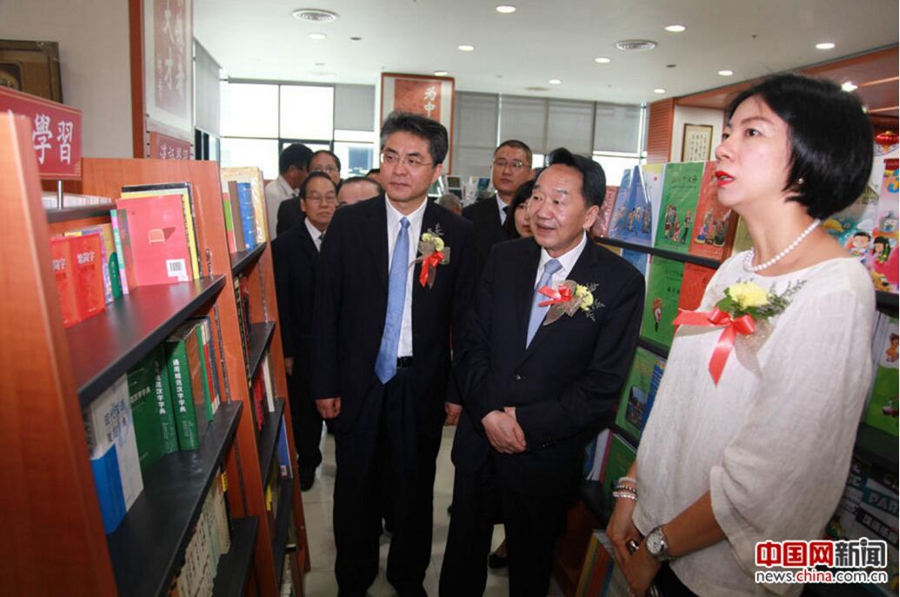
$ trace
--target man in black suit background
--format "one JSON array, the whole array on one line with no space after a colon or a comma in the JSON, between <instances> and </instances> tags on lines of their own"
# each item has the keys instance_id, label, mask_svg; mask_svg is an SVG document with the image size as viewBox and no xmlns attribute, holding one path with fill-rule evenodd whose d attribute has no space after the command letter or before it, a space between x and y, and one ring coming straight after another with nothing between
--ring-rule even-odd
<instances>
[{"instance_id":1,"label":"man in black suit background","mask_svg":"<svg viewBox=\"0 0 900 597\"><path fill-rule=\"evenodd\" d=\"M302 491L310 489L314 482L316 469L323 459L319 446L321 435L322 419L311 396L312 348L312 318L314 299L315 267L324 234L331 220L337 205L337 189L329 174L315 171L303 183L298 201L305 216L302 225L296 226L280 235L272 243L274 272L279 313L295 444L298 455L299 482Z\"/></svg>"},{"instance_id":2,"label":"man in black suit background","mask_svg":"<svg viewBox=\"0 0 900 597\"><path fill-rule=\"evenodd\" d=\"M503 228L507 215L507 209L520 185L534 177L534 173L531 167L533 154L528 145L519 140L506 140L496 148L493 156L491 176L496 193L495 197L478 201L464 209L462 215L473 222L475 238L476 256L476 276L480 276L492 246L501 241L508 240Z\"/></svg>"},{"instance_id":3,"label":"man in black suit background","mask_svg":"<svg viewBox=\"0 0 900 597\"><path fill-rule=\"evenodd\" d=\"M644 278L625 260L590 242L585 232L592 227L605 193L605 178L599 164L561 149L551 154L551 166L541 173L528 207L534 236L494 246L478 291L461 361L464 383L464 408L455 437L452 458L456 467L452 516L441 576L441 596L482 595L486 580L486 563L496 511L502 507L509 554L510 595L546 596L549 584L555 540L564 525L566 499L577 491L585 443L601 424L611 422L636 347L644 296ZM549 300L560 302L552 309L571 308L557 319L542 302ZM570 298L559 286L566 280L576 283Z\"/></svg>"},{"instance_id":4,"label":"man in black suit background","mask_svg":"<svg viewBox=\"0 0 900 597\"><path fill-rule=\"evenodd\" d=\"M265 188L270 240L290 229L300 222L303 218L299 203L296 199L299 190L309 173L309 163L312 158L313 153L306 145L299 143L293 143L284 149L279 156L279 177L268 184Z\"/></svg>"},{"instance_id":5,"label":"man in black suit background","mask_svg":"<svg viewBox=\"0 0 900 597\"><path fill-rule=\"evenodd\" d=\"M474 285L471 223L427 201L427 190L440 175L449 144L446 128L431 119L397 112L386 119L381 134L381 158L385 195L342 208L334 217L322 249L317 275L313 393L323 418L334 418L337 469L334 498L334 525L337 556L335 571L341 595L363 595L378 573L382 481L389 484L392 531L387 577L400 596L425 596L422 584L431 553L433 485L442 424L455 424L460 411L457 386L451 370L451 333L455 345L461 337ZM413 263L430 254L429 264Z\"/></svg>"}]
</instances>

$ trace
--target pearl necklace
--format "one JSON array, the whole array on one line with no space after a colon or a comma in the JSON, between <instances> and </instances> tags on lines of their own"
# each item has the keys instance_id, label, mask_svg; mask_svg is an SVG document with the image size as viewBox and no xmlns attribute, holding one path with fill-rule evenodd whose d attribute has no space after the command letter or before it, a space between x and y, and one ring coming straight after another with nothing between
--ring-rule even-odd
<instances>
[{"instance_id":1,"label":"pearl necklace","mask_svg":"<svg viewBox=\"0 0 900 597\"><path fill-rule=\"evenodd\" d=\"M781 260L793 250L810 234L821 224L821 219L815 219L794 241L783 250L771 259L761 264L754 266L752 264L755 254L755 250L752 246L745 257L743 266L746 272L755 273L764 270L770 267Z\"/></svg>"}]
</instances>

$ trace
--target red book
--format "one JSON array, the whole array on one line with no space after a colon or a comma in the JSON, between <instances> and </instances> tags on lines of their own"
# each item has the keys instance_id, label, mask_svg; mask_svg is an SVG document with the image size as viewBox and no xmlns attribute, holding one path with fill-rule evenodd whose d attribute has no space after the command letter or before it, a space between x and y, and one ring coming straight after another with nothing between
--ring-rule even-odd
<instances>
[{"instance_id":1,"label":"red book","mask_svg":"<svg viewBox=\"0 0 900 597\"><path fill-rule=\"evenodd\" d=\"M701 303L704 292L710 280L715 273L714 269L690 263L685 263L681 289L678 304L678 308L682 310L697 310Z\"/></svg>"},{"instance_id":2,"label":"red book","mask_svg":"<svg viewBox=\"0 0 900 597\"><path fill-rule=\"evenodd\" d=\"M105 295L103 279L103 255L101 247L102 240L99 233L92 233L79 236L68 237L71 253L71 262L74 273L73 278L76 297L81 320L86 319L105 310Z\"/></svg>"},{"instance_id":3,"label":"red book","mask_svg":"<svg viewBox=\"0 0 900 597\"><path fill-rule=\"evenodd\" d=\"M609 237L609 227L612 217L619 186L607 186L605 197L594 225L591 230L591 236L595 238L598 237Z\"/></svg>"},{"instance_id":4,"label":"red book","mask_svg":"<svg viewBox=\"0 0 900 597\"><path fill-rule=\"evenodd\" d=\"M69 238L65 237L54 237L50 239L51 261L61 308L64 326L68 328L82 320L78 307L75 289L74 272L72 265Z\"/></svg>"},{"instance_id":5,"label":"red book","mask_svg":"<svg viewBox=\"0 0 900 597\"><path fill-rule=\"evenodd\" d=\"M252 384L252 397L254 405L255 419L257 428L257 432L261 432L265 424L266 418L266 410L264 404L266 399L262 380L260 375L257 375Z\"/></svg>"},{"instance_id":6,"label":"red book","mask_svg":"<svg viewBox=\"0 0 900 597\"><path fill-rule=\"evenodd\" d=\"M730 248L734 238L737 216L733 211L721 205L717 199L716 162L710 161L705 164L703 175L688 252L691 254L721 261L731 253Z\"/></svg>"},{"instance_id":7,"label":"red book","mask_svg":"<svg viewBox=\"0 0 900 597\"><path fill-rule=\"evenodd\" d=\"M126 214L136 286L185 282L191 280L190 255L185 227L182 196L173 194L147 197L133 198L117 201L117 207Z\"/></svg>"}]
</instances>

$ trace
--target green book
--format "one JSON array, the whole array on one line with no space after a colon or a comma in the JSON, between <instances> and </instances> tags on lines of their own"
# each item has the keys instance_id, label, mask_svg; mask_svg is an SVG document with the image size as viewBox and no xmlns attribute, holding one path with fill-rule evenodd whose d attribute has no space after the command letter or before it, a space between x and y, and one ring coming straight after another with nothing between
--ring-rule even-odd
<instances>
[{"instance_id":1,"label":"green book","mask_svg":"<svg viewBox=\"0 0 900 597\"><path fill-rule=\"evenodd\" d=\"M166 454L178 451L177 427L174 414L173 397L165 354L162 344L151 352L155 363L154 386L154 394L161 431L163 453Z\"/></svg>"},{"instance_id":2,"label":"green book","mask_svg":"<svg viewBox=\"0 0 900 597\"><path fill-rule=\"evenodd\" d=\"M636 448L617 434L613 434L607 457L608 458L602 483L603 491L603 503L604 513L608 519L616 500L611 495L616 482L620 478L626 476L636 457Z\"/></svg>"},{"instance_id":3,"label":"green book","mask_svg":"<svg viewBox=\"0 0 900 597\"><path fill-rule=\"evenodd\" d=\"M192 381L190 352L193 351L194 357L193 362L197 363L197 337L194 323L187 323L178 328L164 343L168 374L173 397L173 406L179 447L182 451L199 449L200 433L198 429L195 405L195 393Z\"/></svg>"},{"instance_id":4,"label":"green book","mask_svg":"<svg viewBox=\"0 0 900 597\"><path fill-rule=\"evenodd\" d=\"M703 176L704 162L689 162L687 163L671 163L666 165L665 176L659 213L659 223L657 227L654 246L658 248L687 254L690 242Z\"/></svg>"},{"instance_id":5,"label":"green book","mask_svg":"<svg viewBox=\"0 0 900 597\"><path fill-rule=\"evenodd\" d=\"M629 374L623 389L616 417L616 426L634 439L639 441L653 403L665 365L665 359L656 355L645 349L638 347Z\"/></svg>"},{"instance_id":6,"label":"green book","mask_svg":"<svg viewBox=\"0 0 900 597\"><path fill-rule=\"evenodd\" d=\"M162 429L156 398L156 380L158 372L158 367L155 354L151 353L131 369L127 373L129 400L133 414L140 468L144 471L161 456L166 453L164 445Z\"/></svg>"},{"instance_id":7,"label":"green book","mask_svg":"<svg viewBox=\"0 0 900 597\"><path fill-rule=\"evenodd\" d=\"M874 345L875 353L875 361L874 382L864 416L864 423L887 432L896 437L898 436L898 365L900 358L898 351L898 318L880 314L876 328Z\"/></svg>"},{"instance_id":8,"label":"green book","mask_svg":"<svg viewBox=\"0 0 900 597\"><path fill-rule=\"evenodd\" d=\"M667 347L671 346L675 328L672 322L678 314L678 307L684 271L684 263L652 255L650 265L644 311L640 335L646 339Z\"/></svg>"}]
</instances>

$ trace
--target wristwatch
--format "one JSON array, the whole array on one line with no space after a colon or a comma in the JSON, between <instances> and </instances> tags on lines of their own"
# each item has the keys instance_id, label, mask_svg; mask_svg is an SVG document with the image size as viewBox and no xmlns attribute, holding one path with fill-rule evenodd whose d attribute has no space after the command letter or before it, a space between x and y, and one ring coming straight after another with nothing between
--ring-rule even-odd
<instances>
[{"instance_id":1,"label":"wristwatch","mask_svg":"<svg viewBox=\"0 0 900 597\"><path fill-rule=\"evenodd\" d=\"M656 561L663 562L673 559L669 552L669 545L666 537L663 531L662 524L651 530L645 539L645 546L648 552Z\"/></svg>"}]
</instances>

